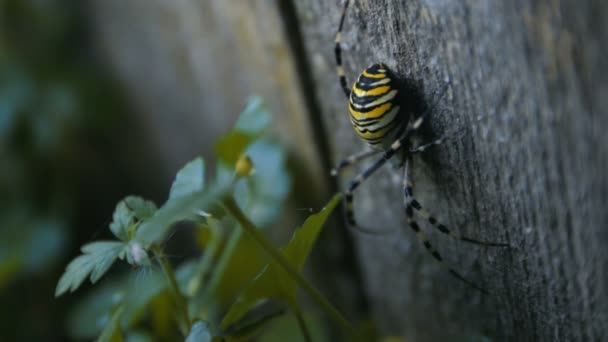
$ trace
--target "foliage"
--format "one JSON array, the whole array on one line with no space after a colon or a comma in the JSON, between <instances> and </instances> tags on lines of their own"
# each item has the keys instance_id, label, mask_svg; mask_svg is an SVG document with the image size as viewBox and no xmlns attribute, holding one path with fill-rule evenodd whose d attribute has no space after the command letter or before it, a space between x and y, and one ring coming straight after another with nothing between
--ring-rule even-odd
<instances>
[{"instance_id":1,"label":"foliage","mask_svg":"<svg viewBox=\"0 0 608 342\"><path fill-rule=\"evenodd\" d=\"M70 319L72 335L79 338L92 338L97 334L102 341L120 341L133 335L160 338L176 339L177 330L186 341L244 341L258 334L284 311L259 312L259 303L270 300L286 305L296 316L305 337L310 337L297 297L298 288L303 288L331 318L351 330L343 318L301 275L304 264L325 222L342 197L337 196L319 213L311 215L286 245L278 250L257 227L267 227L276 222L289 192L289 180L284 149L270 139L263 137L263 132L270 122L269 115L258 98L253 98L232 130L219 140L216 150L219 161L214 178L207 177L205 163L202 158L196 158L187 164L177 173L166 202L160 207L140 197L129 196L117 204L109 229L118 240L90 242L81 248L83 254L75 258L67 267L56 288L56 296L77 289L87 277L96 284L117 260L125 261L137 269L134 275L123 276L95 287L93 294L76 308ZM162 249L174 229L175 224L184 221L195 223L194 233L202 252L199 258L180 263L175 272Z\"/></svg>"},{"instance_id":2,"label":"foliage","mask_svg":"<svg viewBox=\"0 0 608 342\"><path fill-rule=\"evenodd\" d=\"M104 183L89 172L93 165L107 165L107 154L116 145L107 143L116 131L113 126L119 120L123 128L126 107L109 75L91 53L86 37L80 2L65 0L0 0L0 164L2 168L0 172L0 301L11 310L3 310L0 314L0 340L21 340L60 339L64 334L58 323L65 314L65 306L49 297L63 259L76 241L90 236L90 230L76 224L85 219L92 225L96 225L90 214L100 208L96 205L116 187L105 185L103 193L98 192L82 201L84 189L90 190L90 184ZM120 167L113 165L107 169L116 170Z\"/></svg>"}]
</instances>

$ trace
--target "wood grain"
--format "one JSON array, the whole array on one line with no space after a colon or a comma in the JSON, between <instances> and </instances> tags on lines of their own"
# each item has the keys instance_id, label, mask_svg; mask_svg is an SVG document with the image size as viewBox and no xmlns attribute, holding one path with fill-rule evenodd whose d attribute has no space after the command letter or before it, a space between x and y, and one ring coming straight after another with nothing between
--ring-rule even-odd
<instances>
[{"instance_id":1,"label":"wood grain","mask_svg":"<svg viewBox=\"0 0 608 342\"><path fill-rule=\"evenodd\" d=\"M363 68L380 61L417 83L429 103L435 107L421 140L428 140L461 128L464 133L414 159L414 195L445 222L467 236L510 244L512 248L482 248L433 234L432 238L449 264L492 293L484 296L450 276L436 264L405 225L400 186L401 171L386 168L378 173L355 194L357 218L366 228L393 229L395 234L374 236L355 234L367 292L375 317L384 333L402 335L409 341L426 341L487 336L493 340L539 341L588 341L605 339L608 329L608 261L604 246L608 243L608 186L607 85L608 27L604 19L608 14L608 4L598 1L553 0L539 1L451 1L444 0L388 1L354 1L348 13L343 36L345 68L350 83ZM349 126L345 100L334 72L333 41L341 9L337 1L302 0L295 2L304 42L321 109L318 118L326 125L331 157L334 161L365 148ZM436 104L432 96L449 82L449 93ZM351 173L340 178L343 185L355 174Z\"/></svg>"}]
</instances>

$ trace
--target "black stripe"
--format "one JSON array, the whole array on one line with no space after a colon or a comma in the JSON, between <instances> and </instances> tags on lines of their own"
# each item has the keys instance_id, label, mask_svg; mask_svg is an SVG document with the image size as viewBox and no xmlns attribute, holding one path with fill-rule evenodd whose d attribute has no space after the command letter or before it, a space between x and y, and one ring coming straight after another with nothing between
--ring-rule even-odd
<instances>
[{"instance_id":1,"label":"black stripe","mask_svg":"<svg viewBox=\"0 0 608 342\"><path fill-rule=\"evenodd\" d=\"M397 83L391 77L373 78L368 77L361 74L358 77L355 82L357 87L363 90L368 91L377 87L384 86L389 86L394 89ZM386 79L390 80L384 84L374 84L380 82L386 80Z\"/></svg>"},{"instance_id":2,"label":"black stripe","mask_svg":"<svg viewBox=\"0 0 608 342\"><path fill-rule=\"evenodd\" d=\"M359 132L364 133L368 132L375 133L379 131L389 127L389 126L398 124L400 120L398 119L400 119L397 115L393 120L388 123L387 124L376 129L370 130L372 129L366 129L364 125L361 129L361 126L359 125L355 125L355 127ZM385 134L384 134L383 137L387 135Z\"/></svg>"},{"instance_id":3,"label":"black stripe","mask_svg":"<svg viewBox=\"0 0 608 342\"><path fill-rule=\"evenodd\" d=\"M375 124L379 122L381 118L377 119L372 119L368 121L364 121L361 123L352 116L352 114L350 115L351 117L353 126L360 127L367 127Z\"/></svg>"},{"instance_id":4,"label":"black stripe","mask_svg":"<svg viewBox=\"0 0 608 342\"><path fill-rule=\"evenodd\" d=\"M384 141L385 141L386 137L390 135L394 130L397 127L402 127L400 132L396 135L399 136L405 128L405 126L402 122L401 120L397 120L397 118L396 117L394 121L398 121L397 122L398 123L388 129L385 134L380 137L372 139L369 139L362 137L366 141L371 144L378 144Z\"/></svg>"},{"instance_id":5,"label":"black stripe","mask_svg":"<svg viewBox=\"0 0 608 342\"><path fill-rule=\"evenodd\" d=\"M341 48L340 43L336 43L335 45L335 49L334 49L336 61L339 66L343 65L342 64L341 52Z\"/></svg>"},{"instance_id":6,"label":"black stripe","mask_svg":"<svg viewBox=\"0 0 608 342\"><path fill-rule=\"evenodd\" d=\"M412 205L416 210L420 210L422 208L420 204L417 200L413 199L412 201Z\"/></svg>"},{"instance_id":7,"label":"black stripe","mask_svg":"<svg viewBox=\"0 0 608 342\"><path fill-rule=\"evenodd\" d=\"M393 90L395 90L393 88L389 88L389 90L382 94L378 95L358 96L354 91L352 94L350 98L350 102L354 104L360 105L364 105L372 102L388 94ZM372 90L379 87L378 86L370 89L371 90Z\"/></svg>"},{"instance_id":8,"label":"black stripe","mask_svg":"<svg viewBox=\"0 0 608 342\"><path fill-rule=\"evenodd\" d=\"M440 225L437 225L437 228L442 232L448 234L450 233L450 231L447 227L442 224L438 224Z\"/></svg>"},{"instance_id":9,"label":"black stripe","mask_svg":"<svg viewBox=\"0 0 608 342\"><path fill-rule=\"evenodd\" d=\"M349 105L352 110L363 114L371 111L379 107L388 103L391 103L391 106L389 108L383 115L389 112L394 106L398 105L397 101L393 101L396 97L391 100L385 101L378 104L374 106L366 108L358 108L354 107L352 101L349 101Z\"/></svg>"},{"instance_id":10,"label":"black stripe","mask_svg":"<svg viewBox=\"0 0 608 342\"><path fill-rule=\"evenodd\" d=\"M416 232L419 232L420 230L419 226L418 225L415 221L411 221L409 224L412 229Z\"/></svg>"}]
</instances>

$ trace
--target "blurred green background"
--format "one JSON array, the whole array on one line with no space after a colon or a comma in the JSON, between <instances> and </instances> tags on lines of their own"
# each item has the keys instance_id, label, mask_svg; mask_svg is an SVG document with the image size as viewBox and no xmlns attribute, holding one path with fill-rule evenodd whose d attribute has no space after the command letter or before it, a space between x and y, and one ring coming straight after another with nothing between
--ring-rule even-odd
<instances>
[{"instance_id":1,"label":"blurred green background","mask_svg":"<svg viewBox=\"0 0 608 342\"><path fill-rule=\"evenodd\" d=\"M69 259L73 257L84 242L109 236L107 228L115 203L129 193L137 193L154 200L164 197L168 182L167 175L160 172L140 172L153 167L158 161L143 132L133 120L132 109L117 81L112 78L107 66L98 57L98 53L92 43L82 2L61 0L43 1L1 0L0 5L0 308L0 340L62 340L67 338L64 326L67 311L85 291L57 299L53 295L57 281Z\"/></svg>"}]
</instances>

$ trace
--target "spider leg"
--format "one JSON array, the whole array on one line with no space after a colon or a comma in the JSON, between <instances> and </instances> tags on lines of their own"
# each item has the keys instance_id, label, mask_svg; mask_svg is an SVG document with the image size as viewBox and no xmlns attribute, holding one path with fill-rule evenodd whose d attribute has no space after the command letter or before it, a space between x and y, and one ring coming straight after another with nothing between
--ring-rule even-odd
<instances>
[{"instance_id":1,"label":"spider leg","mask_svg":"<svg viewBox=\"0 0 608 342\"><path fill-rule=\"evenodd\" d=\"M425 233L421 229L414 217L413 211L412 200L410 196L408 176L408 162L407 159L404 168L403 184L404 194L404 202L408 225L415 233L426 249L442 267L447 268L448 272L468 285L476 289L485 294L489 294L487 291L464 277L444 263L442 258L438 251L433 247Z\"/></svg>"},{"instance_id":2,"label":"spider leg","mask_svg":"<svg viewBox=\"0 0 608 342\"><path fill-rule=\"evenodd\" d=\"M419 145L414 148L410 149L409 154L411 155L424 152L426 150L431 147L443 144L450 136L446 135L428 143Z\"/></svg>"},{"instance_id":3,"label":"spider leg","mask_svg":"<svg viewBox=\"0 0 608 342\"><path fill-rule=\"evenodd\" d=\"M464 131L464 128L459 128L461 129L454 130L435 140L428 143L422 144L416 147L409 150L410 155L424 152L425 151L429 148L435 146L440 145L456 136L458 134Z\"/></svg>"},{"instance_id":4,"label":"spider leg","mask_svg":"<svg viewBox=\"0 0 608 342\"><path fill-rule=\"evenodd\" d=\"M450 236L455 239L479 245L499 247L509 247L509 244L505 243L501 243L482 241L470 238L462 235L457 232L451 230L445 225L437 220L434 216L421 206L421 204L413 197L412 184L405 176L404 178L404 194L408 203L407 205L415 210L436 229L442 233Z\"/></svg>"},{"instance_id":5,"label":"spider leg","mask_svg":"<svg viewBox=\"0 0 608 342\"><path fill-rule=\"evenodd\" d=\"M380 168L402 148L413 133L419 129L425 116L422 116L408 126L406 130L402 136L391 144L390 148L382 153L382 157L373 164L358 174L349 184L345 192L346 210L346 217L348 225L354 229L367 234L380 234L391 231L381 231L367 230L357 226L354 216L353 203L353 193L365 180Z\"/></svg>"},{"instance_id":6,"label":"spider leg","mask_svg":"<svg viewBox=\"0 0 608 342\"><path fill-rule=\"evenodd\" d=\"M334 48L336 62L337 66L337 73L339 78L340 84L347 98L350 96L351 91L348 87L344 69L342 62L341 36L341 35L347 9L349 4L349 0L346 0L343 9L340 21L339 26L335 39L335 50Z\"/></svg>"},{"instance_id":7,"label":"spider leg","mask_svg":"<svg viewBox=\"0 0 608 342\"><path fill-rule=\"evenodd\" d=\"M333 168L330 172L332 176L335 176L343 169L355 164L364 159L377 154L382 151L376 150L370 150L366 151L356 154L352 155L340 161L335 168Z\"/></svg>"}]
</instances>

